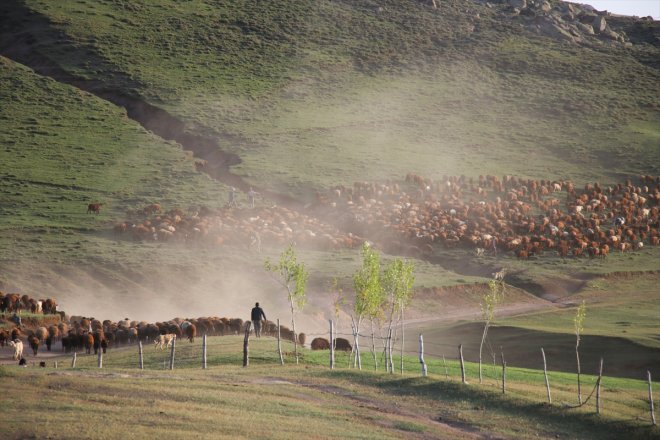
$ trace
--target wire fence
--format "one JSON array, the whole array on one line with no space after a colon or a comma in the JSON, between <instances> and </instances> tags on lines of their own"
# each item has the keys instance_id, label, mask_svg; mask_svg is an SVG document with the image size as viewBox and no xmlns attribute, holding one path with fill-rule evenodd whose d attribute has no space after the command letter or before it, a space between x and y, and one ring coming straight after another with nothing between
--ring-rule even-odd
<instances>
[{"instance_id":1,"label":"wire fence","mask_svg":"<svg viewBox=\"0 0 660 440\"><path fill-rule=\"evenodd\" d=\"M328 341L343 338L349 343L345 350L320 350L300 349L297 357L292 340L279 340L272 336L254 337L249 334L198 338L192 343L186 340L177 340L173 347L159 348L149 341L141 342L141 350L136 345L113 351L112 356L77 354L56 358L62 367L135 369L158 370L217 367L242 364L247 353L250 365L287 365L299 362L331 366L336 369L358 369L396 374L407 378L427 375L433 380L463 383L463 376L466 384L500 389L528 399L547 403L552 392L552 404L568 408L585 405L576 405L576 374L511 367L505 364L507 354L488 346L480 367L477 359L462 359L457 345L420 339L419 348L424 347L424 352L409 349L416 338L407 336L408 344L404 344L402 351L400 338L366 333L353 334L342 331L335 332L332 339L329 332L306 334L306 343L313 346L314 338L322 338ZM621 421L655 421L652 407L652 384L649 373L649 381L627 379L607 378L602 382L598 375L581 374L582 393L585 397L597 390L598 413L602 404ZM434 355L429 355L426 348L432 348ZM357 339L359 355L354 344ZM541 359L541 350L539 346L539 363Z\"/></svg>"}]
</instances>

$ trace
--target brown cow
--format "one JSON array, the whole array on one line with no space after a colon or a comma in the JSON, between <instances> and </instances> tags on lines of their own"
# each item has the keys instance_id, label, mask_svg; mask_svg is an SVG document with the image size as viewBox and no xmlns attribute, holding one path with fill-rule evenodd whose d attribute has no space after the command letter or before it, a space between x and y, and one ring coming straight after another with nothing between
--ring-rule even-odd
<instances>
[{"instance_id":1,"label":"brown cow","mask_svg":"<svg viewBox=\"0 0 660 440\"><path fill-rule=\"evenodd\" d=\"M187 326L185 331L186 333L187 338L189 339L191 343L194 343L194 339L196 335L196 326L192 323Z\"/></svg>"},{"instance_id":2,"label":"brown cow","mask_svg":"<svg viewBox=\"0 0 660 440\"><path fill-rule=\"evenodd\" d=\"M87 354L91 354L91 351L94 345L94 338L92 334L87 332L83 335L83 343L86 353Z\"/></svg>"},{"instance_id":3,"label":"brown cow","mask_svg":"<svg viewBox=\"0 0 660 440\"><path fill-rule=\"evenodd\" d=\"M34 356L37 356L39 346L40 342L39 340L40 339L35 336L31 336L28 338L28 342L32 350L33 350Z\"/></svg>"},{"instance_id":4,"label":"brown cow","mask_svg":"<svg viewBox=\"0 0 660 440\"><path fill-rule=\"evenodd\" d=\"M347 339L341 338L336 338L335 341L335 347L337 350L344 351L351 351L352 347L350 343Z\"/></svg>"},{"instance_id":5,"label":"brown cow","mask_svg":"<svg viewBox=\"0 0 660 440\"><path fill-rule=\"evenodd\" d=\"M92 213L99 215L101 208L104 205L101 203L89 203L87 209L87 214Z\"/></svg>"},{"instance_id":6,"label":"brown cow","mask_svg":"<svg viewBox=\"0 0 660 440\"><path fill-rule=\"evenodd\" d=\"M318 337L314 339L313 339L311 343L311 349L314 350L327 350L330 348L330 344L328 340L324 338L320 338Z\"/></svg>"}]
</instances>

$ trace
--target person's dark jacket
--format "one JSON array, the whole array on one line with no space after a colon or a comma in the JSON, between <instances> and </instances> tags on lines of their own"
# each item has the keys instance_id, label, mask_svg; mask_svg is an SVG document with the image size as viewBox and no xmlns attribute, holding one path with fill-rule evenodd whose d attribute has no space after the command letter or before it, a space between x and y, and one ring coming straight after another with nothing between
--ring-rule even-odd
<instances>
[{"instance_id":1,"label":"person's dark jacket","mask_svg":"<svg viewBox=\"0 0 660 440\"><path fill-rule=\"evenodd\" d=\"M261 307L254 307L251 312L251 320L253 321L257 321L262 319L266 321L266 317Z\"/></svg>"}]
</instances>

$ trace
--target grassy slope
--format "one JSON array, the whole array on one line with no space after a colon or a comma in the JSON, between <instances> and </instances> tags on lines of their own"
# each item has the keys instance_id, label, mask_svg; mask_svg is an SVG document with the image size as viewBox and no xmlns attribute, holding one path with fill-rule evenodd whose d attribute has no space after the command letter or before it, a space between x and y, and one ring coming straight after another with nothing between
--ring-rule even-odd
<instances>
[{"instance_id":1,"label":"grassy slope","mask_svg":"<svg viewBox=\"0 0 660 440\"><path fill-rule=\"evenodd\" d=\"M3 122L0 129L0 157L2 178L0 184L3 200L3 228L58 228L76 230L96 229L99 222L123 218L127 209L157 201L168 207L218 200L223 186L194 171L193 162L179 147L154 136L126 117L125 111L94 96L37 75L30 70L5 58L0 58L0 98L3 103L0 113ZM105 204L99 217L86 214L87 203L98 202Z\"/></svg>"},{"instance_id":2,"label":"grassy slope","mask_svg":"<svg viewBox=\"0 0 660 440\"><path fill-rule=\"evenodd\" d=\"M518 26L485 7L469 5L482 16L472 34L467 30L475 21L460 1L441 2L437 12L419 2L302 2L282 3L222 2L113 2L29 0L27 6L52 21L52 26L29 29L39 40L32 46L72 73L100 80L110 88L132 89L206 131L240 136L223 148L239 153L244 163L235 169L255 183L299 194L308 189L363 179L400 176L411 170L436 177L446 173L511 173L527 176L612 181L626 174L657 171L658 113L655 108L659 91L658 72L635 61L655 49L643 45L630 50L575 47L523 33Z\"/></svg>"},{"instance_id":3,"label":"grassy slope","mask_svg":"<svg viewBox=\"0 0 660 440\"><path fill-rule=\"evenodd\" d=\"M293 434L309 438L470 438L486 434L515 439L531 438L652 438L658 432L649 427L644 381L606 377L603 388L604 408L601 417L593 416L593 402L578 410L558 409L561 402L575 401L574 375L550 372L554 405L546 405L543 375L538 371L508 368L508 393L503 397L497 386L498 374L487 371L484 386L476 384L474 364L467 363L467 373L472 386L461 386L457 381L458 364L449 361L450 380L444 379L444 365L436 359L428 359L430 378L420 378L416 368L403 376L345 369L343 355L338 355L338 370L330 371L326 368L327 352L305 352L302 366L291 365L289 356L285 367L275 367L274 341L268 338L251 342L251 367L240 368L242 337L209 338L209 370L199 371L199 347L184 343L178 349L178 364L174 372L163 371L162 361L167 353L147 347L144 372L135 369L135 349L111 350L104 360L104 371L96 369L94 356L79 356L77 369L67 369L68 360L61 360L59 371L10 367L0 368L5 398L0 405L6 420L0 430L6 438L42 437L61 438L63 433L91 438L114 438L122 434L143 437L180 438L183 434L200 438L237 438L290 438ZM584 388L593 387L595 377L584 375ZM42 414L42 423L32 423L34 413Z\"/></svg>"}]
</instances>

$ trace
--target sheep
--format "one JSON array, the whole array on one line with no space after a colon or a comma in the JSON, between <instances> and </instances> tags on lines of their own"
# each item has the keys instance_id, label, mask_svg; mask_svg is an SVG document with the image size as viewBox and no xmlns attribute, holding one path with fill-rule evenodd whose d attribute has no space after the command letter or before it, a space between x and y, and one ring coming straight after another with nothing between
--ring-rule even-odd
<instances>
[{"instance_id":1,"label":"sheep","mask_svg":"<svg viewBox=\"0 0 660 440\"><path fill-rule=\"evenodd\" d=\"M491 275L493 276L494 280L499 281L503 281L505 274L505 269L501 269L500 271L492 273Z\"/></svg>"},{"instance_id":2,"label":"sheep","mask_svg":"<svg viewBox=\"0 0 660 440\"><path fill-rule=\"evenodd\" d=\"M169 333L167 334L161 334L154 342L155 348L159 348L162 350L165 348L169 348L176 339L176 334L173 334Z\"/></svg>"},{"instance_id":3,"label":"sheep","mask_svg":"<svg viewBox=\"0 0 660 440\"><path fill-rule=\"evenodd\" d=\"M13 358L14 360L18 360L22 358L23 352L23 343L18 339L14 339L16 340L9 341L9 345L14 348L13 349Z\"/></svg>"}]
</instances>

